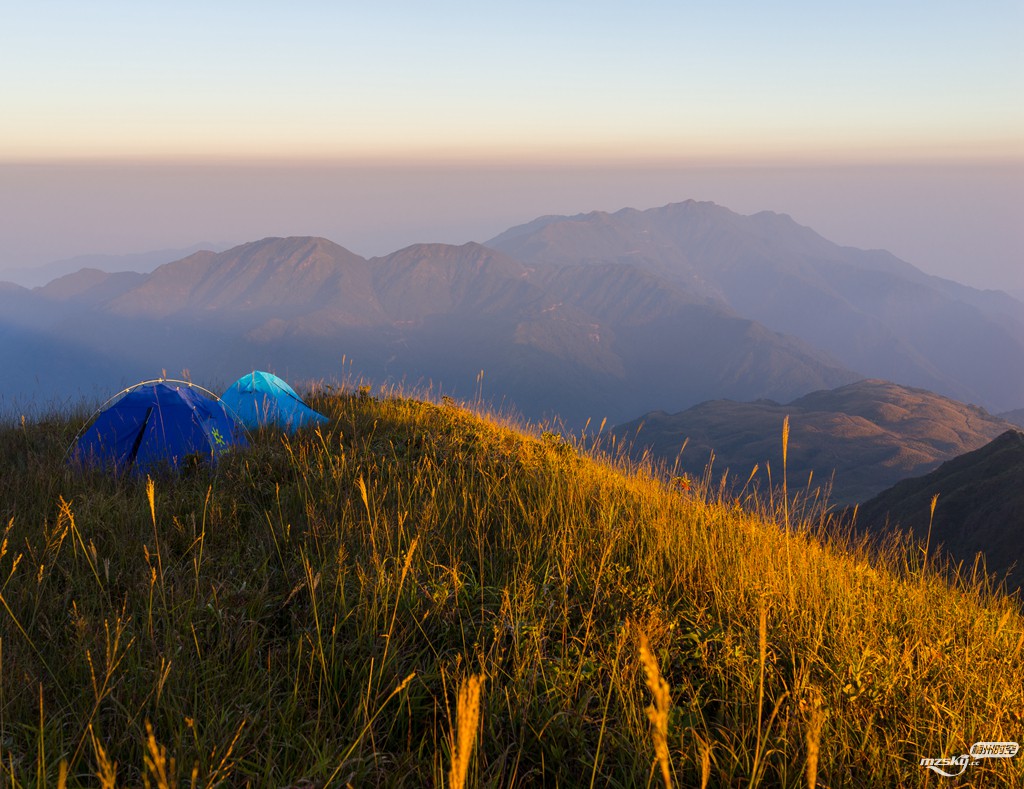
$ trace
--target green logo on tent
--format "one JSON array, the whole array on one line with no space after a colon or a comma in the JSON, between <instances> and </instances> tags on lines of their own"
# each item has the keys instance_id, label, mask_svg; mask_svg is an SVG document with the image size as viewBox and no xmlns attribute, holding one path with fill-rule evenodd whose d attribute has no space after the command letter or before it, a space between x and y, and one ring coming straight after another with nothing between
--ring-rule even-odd
<instances>
[{"instance_id":1,"label":"green logo on tent","mask_svg":"<svg viewBox=\"0 0 1024 789\"><path fill-rule=\"evenodd\" d=\"M226 446L226 442L217 428L213 428L211 431L211 436L216 444L216 445L221 446Z\"/></svg>"}]
</instances>

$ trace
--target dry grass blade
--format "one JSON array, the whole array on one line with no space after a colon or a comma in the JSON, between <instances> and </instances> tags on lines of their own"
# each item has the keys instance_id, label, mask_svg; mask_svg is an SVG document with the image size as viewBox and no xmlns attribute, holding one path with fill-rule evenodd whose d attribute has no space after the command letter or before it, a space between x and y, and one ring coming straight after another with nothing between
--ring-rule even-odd
<instances>
[{"instance_id":1,"label":"dry grass blade","mask_svg":"<svg viewBox=\"0 0 1024 789\"><path fill-rule=\"evenodd\" d=\"M696 736L701 769L701 789L706 789L710 780L711 764L711 744L698 735L694 735Z\"/></svg>"},{"instance_id":2,"label":"dry grass blade","mask_svg":"<svg viewBox=\"0 0 1024 789\"><path fill-rule=\"evenodd\" d=\"M155 483L151 477L147 476L146 485L146 492L149 505L153 525L156 526L155 509Z\"/></svg>"},{"instance_id":3,"label":"dry grass blade","mask_svg":"<svg viewBox=\"0 0 1024 789\"><path fill-rule=\"evenodd\" d=\"M934 520L934 515L939 497L939 493L935 493L930 501L929 518L926 541L924 548L924 556L922 568L921 579L923 584L926 576L933 524Z\"/></svg>"},{"instance_id":4,"label":"dry grass blade","mask_svg":"<svg viewBox=\"0 0 1024 789\"><path fill-rule=\"evenodd\" d=\"M784 417L782 428L782 460L784 469L786 468L788 456L788 445L790 430L789 417L788 415Z\"/></svg>"}]
</instances>

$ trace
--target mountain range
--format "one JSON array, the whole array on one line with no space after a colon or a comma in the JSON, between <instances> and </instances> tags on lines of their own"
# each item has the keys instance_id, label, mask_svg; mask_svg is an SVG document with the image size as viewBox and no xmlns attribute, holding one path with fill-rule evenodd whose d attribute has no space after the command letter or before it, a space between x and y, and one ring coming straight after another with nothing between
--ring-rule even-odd
<instances>
[{"instance_id":1,"label":"mountain range","mask_svg":"<svg viewBox=\"0 0 1024 789\"><path fill-rule=\"evenodd\" d=\"M503 404L532 419L556 417L577 428L588 420L622 422L652 410L677 411L710 399L789 401L813 391L833 389L870 376L930 390L999 411L1024 405L1024 306L1003 293L976 290L928 275L886 253L839 247L783 215L767 212L744 217L714 204L689 201L656 209L542 218L503 233L485 244L418 244L383 257L366 259L321 238L270 238L221 251L199 251L145 273L82 270L31 290L10 284L0 287L0 362L7 373L0 392L9 401L42 403L73 390L107 392L165 370L225 384L252 368L268 368L297 381L339 378L347 372L376 381L391 380Z\"/></svg>"}]
</instances>

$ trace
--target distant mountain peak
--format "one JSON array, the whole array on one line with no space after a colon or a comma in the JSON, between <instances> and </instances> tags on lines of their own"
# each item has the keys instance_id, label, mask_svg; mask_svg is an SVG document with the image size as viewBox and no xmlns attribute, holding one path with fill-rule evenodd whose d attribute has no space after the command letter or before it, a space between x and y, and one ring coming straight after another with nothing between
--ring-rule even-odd
<instances>
[{"instance_id":1,"label":"distant mountain peak","mask_svg":"<svg viewBox=\"0 0 1024 789\"><path fill-rule=\"evenodd\" d=\"M187 258L161 266L140 286L111 302L110 311L123 315L165 316L185 312L201 314L243 312L291 314L295 311L321 307L338 297L339 289L344 289L362 319L380 313L372 289L367 261L330 240L317 237L270 237L240 245L220 253L199 252Z\"/></svg>"},{"instance_id":2,"label":"distant mountain peak","mask_svg":"<svg viewBox=\"0 0 1024 789\"><path fill-rule=\"evenodd\" d=\"M287 237L268 237L236 246L218 254L218 257L238 257L265 254L269 258L283 261L300 256L318 253L326 253L330 255L340 255L359 257L349 250L326 238L313 236L291 236Z\"/></svg>"}]
</instances>

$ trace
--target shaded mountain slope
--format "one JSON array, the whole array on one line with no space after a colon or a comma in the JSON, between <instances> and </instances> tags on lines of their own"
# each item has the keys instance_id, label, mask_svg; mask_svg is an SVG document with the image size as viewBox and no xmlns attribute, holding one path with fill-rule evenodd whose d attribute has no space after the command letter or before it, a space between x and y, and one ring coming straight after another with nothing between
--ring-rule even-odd
<instances>
[{"instance_id":1,"label":"shaded mountain slope","mask_svg":"<svg viewBox=\"0 0 1024 789\"><path fill-rule=\"evenodd\" d=\"M657 411L613 430L618 439L632 442L639 453L649 447L655 456L673 463L686 442L680 461L682 470L699 476L714 455L714 468L743 483L757 464L764 482L766 465L770 465L775 484L782 481L781 437L783 420L789 415L788 479L791 490L804 487L812 476L817 485L834 478L831 499L845 504L863 500L905 477L926 472L945 460L983 445L1012 426L977 407L964 404L924 391L877 380L866 380L832 390L815 392L784 405L769 401L750 402L708 401L675 415Z\"/></svg>"},{"instance_id":2,"label":"shaded mountain slope","mask_svg":"<svg viewBox=\"0 0 1024 789\"><path fill-rule=\"evenodd\" d=\"M45 325L51 319L38 296L32 291L13 282L0 282L0 319L9 326L22 326L31 327L41 323Z\"/></svg>"},{"instance_id":3,"label":"shaded mountain slope","mask_svg":"<svg viewBox=\"0 0 1024 789\"><path fill-rule=\"evenodd\" d=\"M957 561L963 561L969 568L978 552L984 555L988 571L1000 577L1006 575L1009 588L1018 589L1024 582L1024 434L1017 430L1008 430L984 446L948 461L927 475L903 480L861 505L857 513L857 527L877 532L895 528L909 530L918 540L927 541L931 498L938 495L931 531L930 545L933 549L940 545Z\"/></svg>"},{"instance_id":4,"label":"shaded mountain slope","mask_svg":"<svg viewBox=\"0 0 1024 789\"><path fill-rule=\"evenodd\" d=\"M38 413L79 407L84 402L101 402L136 377L132 364L74 338L56 337L47 331L11 325L0 317L0 367L3 373L3 385L0 389L0 415Z\"/></svg>"}]
</instances>

